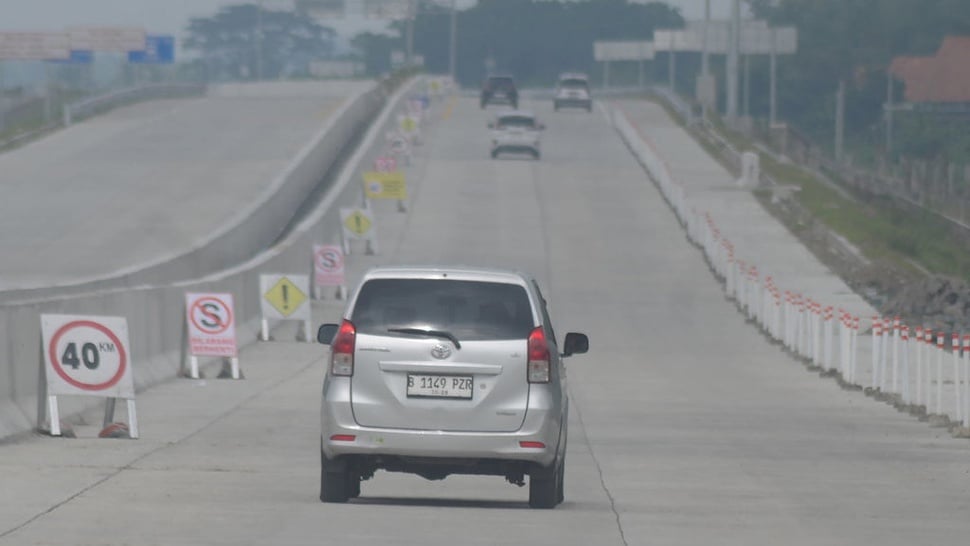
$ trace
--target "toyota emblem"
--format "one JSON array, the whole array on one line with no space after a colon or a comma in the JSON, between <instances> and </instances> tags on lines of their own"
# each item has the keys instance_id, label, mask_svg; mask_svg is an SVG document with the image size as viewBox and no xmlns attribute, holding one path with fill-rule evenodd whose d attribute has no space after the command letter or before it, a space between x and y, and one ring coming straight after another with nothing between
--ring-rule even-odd
<instances>
[{"instance_id":1,"label":"toyota emblem","mask_svg":"<svg viewBox=\"0 0 970 546\"><path fill-rule=\"evenodd\" d=\"M448 346L440 344L436 344L431 350L431 354L434 358L439 359L446 359L451 355L452 351Z\"/></svg>"}]
</instances>

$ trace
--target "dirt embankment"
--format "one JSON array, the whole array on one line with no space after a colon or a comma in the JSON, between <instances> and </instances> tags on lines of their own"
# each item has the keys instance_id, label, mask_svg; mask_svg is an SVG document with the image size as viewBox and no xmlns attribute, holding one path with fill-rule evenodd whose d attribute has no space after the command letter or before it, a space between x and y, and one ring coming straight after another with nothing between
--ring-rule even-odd
<instances>
[{"instance_id":1,"label":"dirt embankment","mask_svg":"<svg viewBox=\"0 0 970 546\"><path fill-rule=\"evenodd\" d=\"M932 328L936 331L951 332L970 332L970 283L919 271L918 267L902 267L888 260L868 258L810 214L790 195L779 199L770 192L764 192L758 196L764 206L777 218L827 266L885 316L899 316L906 324Z\"/></svg>"}]
</instances>

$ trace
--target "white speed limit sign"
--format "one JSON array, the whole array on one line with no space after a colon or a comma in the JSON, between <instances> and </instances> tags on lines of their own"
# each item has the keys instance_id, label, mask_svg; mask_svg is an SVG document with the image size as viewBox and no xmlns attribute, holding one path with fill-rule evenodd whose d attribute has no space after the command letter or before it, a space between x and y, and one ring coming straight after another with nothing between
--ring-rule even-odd
<instances>
[{"instance_id":1,"label":"white speed limit sign","mask_svg":"<svg viewBox=\"0 0 970 546\"><path fill-rule=\"evenodd\" d=\"M113 414L115 399L127 399L130 435L133 439L138 437L137 420L134 403L135 396L127 320L121 317L58 315L41 315L41 324L48 407L51 435L60 435L57 395L78 395L108 398L109 413Z\"/></svg>"},{"instance_id":2,"label":"white speed limit sign","mask_svg":"<svg viewBox=\"0 0 970 546\"><path fill-rule=\"evenodd\" d=\"M63 315L43 315L42 320L42 331L44 338L49 394L87 395L122 398L134 398L134 388L129 357L127 323L126 319L118 317L86 317Z\"/></svg>"}]
</instances>

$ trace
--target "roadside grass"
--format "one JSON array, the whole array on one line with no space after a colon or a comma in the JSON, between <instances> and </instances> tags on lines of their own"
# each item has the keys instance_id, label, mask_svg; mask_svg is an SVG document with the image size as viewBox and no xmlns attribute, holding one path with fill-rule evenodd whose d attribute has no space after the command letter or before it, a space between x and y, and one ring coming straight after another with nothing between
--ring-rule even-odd
<instances>
[{"instance_id":1,"label":"roadside grass","mask_svg":"<svg viewBox=\"0 0 970 546\"><path fill-rule=\"evenodd\" d=\"M970 250L966 241L955 234L954 229L947 221L931 213L895 202L891 198L865 196L847 189L836 189L812 172L798 165L776 161L771 155L759 151L748 137L728 129L720 118L716 117L711 121L719 134L738 150L754 150L760 155L761 169L781 185L797 188L793 198L813 218L855 246L869 259L878 263L885 263L914 275L923 275L927 272L970 280ZM717 147L706 140L695 136L695 140L713 157L730 169ZM663 101L657 101L671 117L683 125L683 120ZM759 197L767 206L770 202L770 190L759 191ZM790 229L796 230L806 228L788 221Z\"/></svg>"}]
</instances>

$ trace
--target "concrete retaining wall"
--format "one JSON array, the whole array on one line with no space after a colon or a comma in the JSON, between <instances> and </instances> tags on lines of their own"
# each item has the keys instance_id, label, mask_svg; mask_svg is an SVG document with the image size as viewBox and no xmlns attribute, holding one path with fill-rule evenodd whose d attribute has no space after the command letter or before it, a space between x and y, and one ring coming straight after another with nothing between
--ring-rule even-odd
<instances>
[{"instance_id":1,"label":"concrete retaining wall","mask_svg":"<svg viewBox=\"0 0 970 546\"><path fill-rule=\"evenodd\" d=\"M354 183L335 184L318 208L284 238L267 251L256 254L275 242L311 189L329 168L346 143L383 104L386 108L370 132L383 131L391 108L399 104L410 85L406 86L388 101L379 85L348 103L327 132L319 135L286 174L286 183L280 182L251 218L217 236L197 254L180 257L178 262L152 271L148 277L155 282L133 287L118 286L26 302L0 304L0 438L30 430L37 425L41 361L40 315L46 313L123 316L128 319L134 376L137 390L174 377L181 367L185 343L184 294L189 291L233 292L236 300L237 334L242 345L255 340L259 329L259 273L310 274L312 244L338 241L340 232L338 207L360 202L361 189ZM164 278L187 278L201 260L215 260L227 265L249 261L199 280L165 284ZM62 397L61 415L75 413L100 401L78 397ZM354 176L340 176L345 181L356 177L357 165L350 164L341 171L345 174L352 168ZM205 268L212 272L211 262Z\"/></svg>"}]
</instances>

